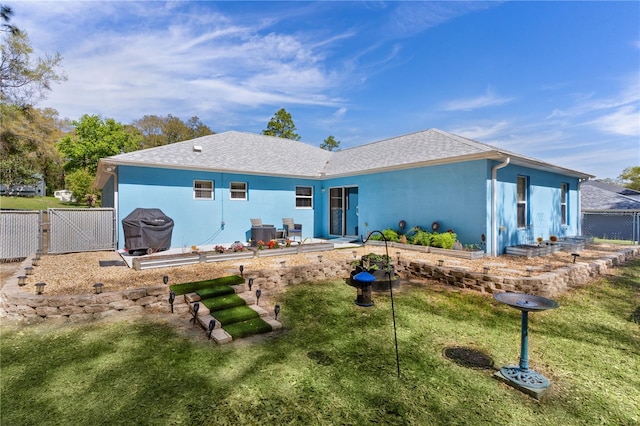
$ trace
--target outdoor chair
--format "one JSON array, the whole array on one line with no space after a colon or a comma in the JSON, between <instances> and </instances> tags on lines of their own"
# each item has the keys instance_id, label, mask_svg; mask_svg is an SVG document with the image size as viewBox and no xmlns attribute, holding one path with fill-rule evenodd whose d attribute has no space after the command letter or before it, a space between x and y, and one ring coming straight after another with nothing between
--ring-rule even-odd
<instances>
[{"instance_id":1,"label":"outdoor chair","mask_svg":"<svg viewBox=\"0 0 640 426\"><path fill-rule=\"evenodd\" d=\"M251 223L251 245L255 247L259 241L267 242L276 238L276 230L274 225L263 224L261 219L250 219Z\"/></svg>"},{"instance_id":2,"label":"outdoor chair","mask_svg":"<svg viewBox=\"0 0 640 426\"><path fill-rule=\"evenodd\" d=\"M285 234L287 238L293 240L297 236L302 242L302 224L295 224L293 218L283 218L283 223Z\"/></svg>"}]
</instances>

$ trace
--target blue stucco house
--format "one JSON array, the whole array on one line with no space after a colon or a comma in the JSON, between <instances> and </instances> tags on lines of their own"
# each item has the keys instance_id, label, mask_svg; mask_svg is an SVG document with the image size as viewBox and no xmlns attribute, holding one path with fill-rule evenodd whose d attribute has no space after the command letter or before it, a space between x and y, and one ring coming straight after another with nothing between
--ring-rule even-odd
<instances>
[{"instance_id":1,"label":"blue stucco house","mask_svg":"<svg viewBox=\"0 0 640 426\"><path fill-rule=\"evenodd\" d=\"M95 185L103 191L102 206L116 208L118 223L137 207L158 208L174 220L172 247L247 241L251 218L261 218L264 222L281 227L282 218L290 217L303 225L303 238L356 237L377 229L396 228L402 219L409 228L416 226L427 228L437 221L443 230L454 229L462 244L482 244L488 254L502 254L507 246L533 242L538 236L546 239L551 235L565 237L581 235L579 184L593 176L510 152L436 129L430 129L335 152L331 152L297 141L235 131L220 133L178 143L118 155L101 159ZM119 247L124 246L123 235L120 229Z\"/></svg>"}]
</instances>

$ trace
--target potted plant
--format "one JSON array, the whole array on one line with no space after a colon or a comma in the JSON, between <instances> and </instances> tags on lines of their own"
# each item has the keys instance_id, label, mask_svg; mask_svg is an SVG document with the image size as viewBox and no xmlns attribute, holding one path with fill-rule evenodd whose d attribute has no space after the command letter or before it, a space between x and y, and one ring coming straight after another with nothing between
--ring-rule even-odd
<instances>
[{"instance_id":1,"label":"potted plant","mask_svg":"<svg viewBox=\"0 0 640 426\"><path fill-rule=\"evenodd\" d=\"M354 268L350 275L350 284L355 285L353 277L361 272L366 271L373 275L376 279L372 285L372 291L386 291L389 289L388 284L390 278L392 287L397 288L400 283L400 277L396 274L390 257L386 255L379 255L375 253L370 253L365 255L364 255L359 259L354 260L350 265Z\"/></svg>"}]
</instances>

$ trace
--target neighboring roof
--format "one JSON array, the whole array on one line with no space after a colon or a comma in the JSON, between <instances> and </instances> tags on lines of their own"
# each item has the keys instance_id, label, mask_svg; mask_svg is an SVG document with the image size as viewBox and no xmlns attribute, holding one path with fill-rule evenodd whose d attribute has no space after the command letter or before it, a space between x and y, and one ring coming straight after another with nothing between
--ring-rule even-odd
<instances>
[{"instance_id":1,"label":"neighboring roof","mask_svg":"<svg viewBox=\"0 0 640 426\"><path fill-rule=\"evenodd\" d=\"M635 190L619 185L612 183L597 180L589 181L589 186L594 186L607 191L614 192L618 194L627 196L635 198L640 196L640 191Z\"/></svg>"},{"instance_id":2,"label":"neighboring roof","mask_svg":"<svg viewBox=\"0 0 640 426\"><path fill-rule=\"evenodd\" d=\"M640 210L640 200L634 198L620 193L621 192L628 193L627 188L621 187L617 185L596 181L588 181L582 183L580 187L581 199L581 209L584 211L590 211L635 210ZM638 191L628 190L634 192Z\"/></svg>"},{"instance_id":3,"label":"neighboring roof","mask_svg":"<svg viewBox=\"0 0 640 426\"><path fill-rule=\"evenodd\" d=\"M581 178L593 177L574 170L566 169L435 129L430 129L335 152L327 151L299 141L249 133L232 131L211 135L183 142L121 154L100 160L95 186L102 187L109 177L106 169L118 165L124 165L217 171L221 172L308 178L336 177L359 174L481 159L503 160L509 156L512 164L519 164Z\"/></svg>"}]
</instances>

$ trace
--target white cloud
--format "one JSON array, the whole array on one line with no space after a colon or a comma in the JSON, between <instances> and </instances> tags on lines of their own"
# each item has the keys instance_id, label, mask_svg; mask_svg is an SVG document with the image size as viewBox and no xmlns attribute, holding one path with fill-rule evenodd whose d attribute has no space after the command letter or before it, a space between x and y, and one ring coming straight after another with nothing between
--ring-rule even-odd
<instances>
[{"instance_id":1,"label":"white cloud","mask_svg":"<svg viewBox=\"0 0 640 426\"><path fill-rule=\"evenodd\" d=\"M484 141L495 137L502 134L508 127L508 122L504 121L490 124L480 124L454 129L450 132L468 138L480 141Z\"/></svg>"},{"instance_id":2,"label":"white cloud","mask_svg":"<svg viewBox=\"0 0 640 426\"><path fill-rule=\"evenodd\" d=\"M622 135L631 136L640 136L640 109L638 105L628 105L616 109L616 110L608 114L603 115L590 123L600 130L605 132Z\"/></svg>"},{"instance_id":3,"label":"white cloud","mask_svg":"<svg viewBox=\"0 0 640 426\"><path fill-rule=\"evenodd\" d=\"M479 1L469 2L432 2L413 1L398 3L398 7L395 8L390 18L389 28L385 30L393 36L400 37L409 37L444 23L457 17L491 7L497 6L498 2L483 2Z\"/></svg>"},{"instance_id":4,"label":"white cloud","mask_svg":"<svg viewBox=\"0 0 640 426\"><path fill-rule=\"evenodd\" d=\"M209 9L205 14L171 12L170 3L164 6L142 7L132 3L128 21L97 25L95 15L112 16L113 5L73 2L71 6L48 11L59 18L56 23L40 29L39 37L65 40L58 49L64 58L63 67L69 78L67 83L55 87L47 102L56 106L62 114L73 119L86 112L97 113L99 109L109 116L119 115L120 120L134 119L145 113L177 114L181 108L188 115L196 115L205 104L209 111L238 111L269 105L289 104L335 106L340 102L328 95L345 77L339 74L327 60L324 49L330 49L332 43L350 37L350 33L311 37L310 33L284 34L266 27L270 21L240 23ZM78 25L71 27L68 23L75 20ZM91 25L83 25L84 20L91 20ZM153 21L153 26L139 23ZM83 33L86 27L91 33Z\"/></svg>"},{"instance_id":5,"label":"white cloud","mask_svg":"<svg viewBox=\"0 0 640 426\"><path fill-rule=\"evenodd\" d=\"M637 81L638 76L634 76L627 80L625 85L615 96L599 97L594 93L577 95L573 103L566 109L555 109L546 118L552 125L573 126L585 126L600 132L629 136L640 135L640 85Z\"/></svg>"},{"instance_id":6,"label":"white cloud","mask_svg":"<svg viewBox=\"0 0 640 426\"><path fill-rule=\"evenodd\" d=\"M489 87L485 94L477 97L461 99L450 101L445 104L444 109L447 111L470 111L483 108L502 105L516 99L513 97L503 97L496 95Z\"/></svg>"}]
</instances>

